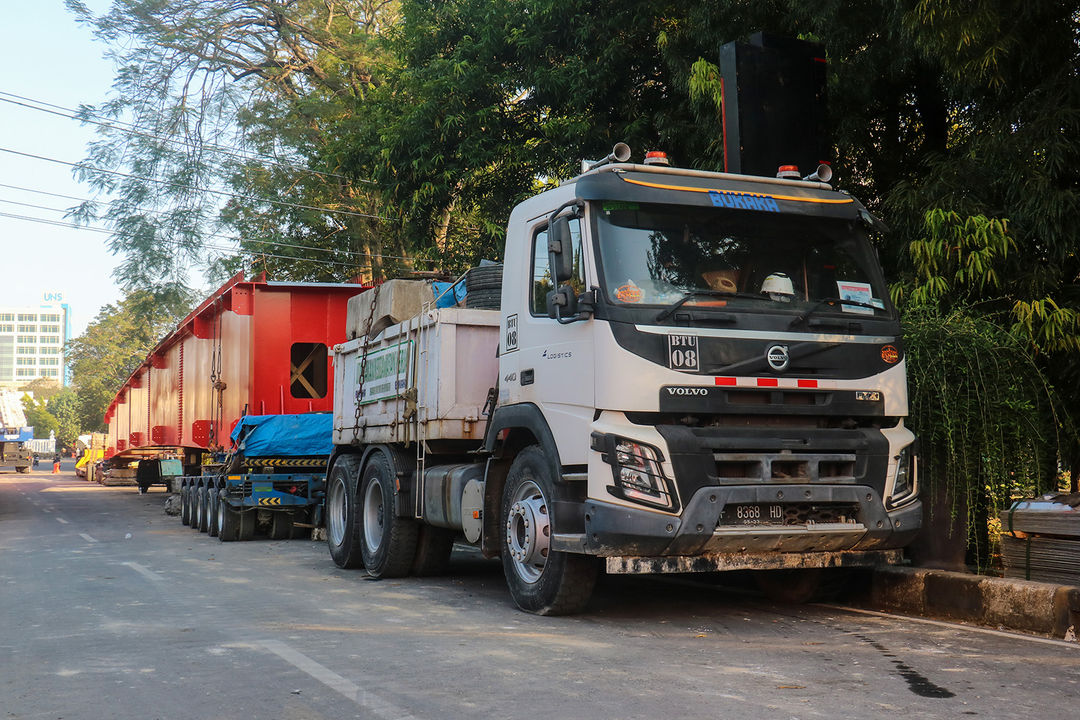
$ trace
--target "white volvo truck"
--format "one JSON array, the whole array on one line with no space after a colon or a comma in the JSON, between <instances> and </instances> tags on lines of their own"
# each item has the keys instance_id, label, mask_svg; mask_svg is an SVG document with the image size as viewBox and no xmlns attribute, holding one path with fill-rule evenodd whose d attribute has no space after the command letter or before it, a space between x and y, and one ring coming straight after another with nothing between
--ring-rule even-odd
<instances>
[{"instance_id":1,"label":"white volvo truck","mask_svg":"<svg viewBox=\"0 0 1080 720\"><path fill-rule=\"evenodd\" d=\"M509 220L501 279L501 309L438 308L431 301L406 320L377 313L394 290L365 293L350 311L351 340L335 348L334 454L330 461L325 511L330 552L336 563L383 577L440 571L461 535L489 557L500 556L511 595L521 609L546 615L579 611L588 602L597 573L662 573L748 569L760 571L767 585L793 590L844 568L895 562L921 526L914 436L904 425L908 404L901 329L867 233L877 222L857 200L821 181L745 176L626 162L628 149L620 147L576 178L517 205Z\"/></svg>"}]
</instances>

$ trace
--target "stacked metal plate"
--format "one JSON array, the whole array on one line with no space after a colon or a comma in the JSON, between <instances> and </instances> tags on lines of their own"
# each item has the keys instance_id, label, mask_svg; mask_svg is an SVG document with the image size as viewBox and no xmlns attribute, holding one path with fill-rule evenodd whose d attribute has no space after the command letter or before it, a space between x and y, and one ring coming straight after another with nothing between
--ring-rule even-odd
<instances>
[{"instance_id":1,"label":"stacked metal plate","mask_svg":"<svg viewBox=\"0 0 1080 720\"><path fill-rule=\"evenodd\" d=\"M1007 577L1080 586L1080 494L1067 495L1055 494L1036 499L1018 501L1008 510L1001 513L1002 535L1001 539L1004 573Z\"/></svg>"}]
</instances>

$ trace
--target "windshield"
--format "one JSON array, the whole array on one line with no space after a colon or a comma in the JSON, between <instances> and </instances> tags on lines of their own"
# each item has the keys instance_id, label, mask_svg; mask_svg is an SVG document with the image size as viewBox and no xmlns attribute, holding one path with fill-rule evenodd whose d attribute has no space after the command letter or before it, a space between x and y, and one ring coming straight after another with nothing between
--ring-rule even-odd
<instances>
[{"instance_id":1,"label":"windshield","mask_svg":"<svg viewBox=\"0 0 1080 720\"><path fill-rule=\"evenodd\" d=\"M734 210L617 202L597 202L597 239L605 294L610 302L626 306L668 306L683 300L686 306L773 311L838 313L869 316L886 314L885 291L865 235L849 221ZM850 304L823 302L832 298L850 300Z\"/></svg>"}]
</instances>

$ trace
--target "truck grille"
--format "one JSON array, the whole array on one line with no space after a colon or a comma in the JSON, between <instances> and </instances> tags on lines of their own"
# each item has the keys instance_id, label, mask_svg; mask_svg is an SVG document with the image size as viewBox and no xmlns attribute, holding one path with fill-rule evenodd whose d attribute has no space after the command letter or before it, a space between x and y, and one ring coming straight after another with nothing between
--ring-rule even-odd
<instances>
[{"instance_id":1,"label":"truck grille","mask_svg":"<svg viewBox=\"0 0 1080 720\"><path fill-rule=\"evenodd\" d=\"M853 481L855 472L855 455L847 453L802 455L786 453L774 454L714 453L718 481L754 480L764 482L818 482Z\"/></svg>"}]
</instances>

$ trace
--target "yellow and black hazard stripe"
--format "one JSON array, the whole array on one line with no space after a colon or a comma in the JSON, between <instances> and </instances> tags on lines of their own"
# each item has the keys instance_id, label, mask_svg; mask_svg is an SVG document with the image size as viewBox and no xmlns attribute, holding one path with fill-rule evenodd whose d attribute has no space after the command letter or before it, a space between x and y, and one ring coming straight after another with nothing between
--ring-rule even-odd
<instances>
[{"instance_id":1,"label":"yellow and black hazard stripe","mask_svg":"<svg viewBox=\"0 0 1080 720\"><path fill-rule=\"evenodd\" d=\"M259 498L258 501L259 506L281 506L281 497L270 497L268 498Z\"/></svg>"},{"instance_id":2,"label":"yellow and black hazard stripe","mask_svg":"<svg viewBox=\"0 0 1080 720\"><path fill-rule=\"evenodd\" d=\"M327 462L326 458L271 458L269 459L254 459L250 461L250 465L254 466L269 467L325 467Z\"/></svg>"}]
</instances>

